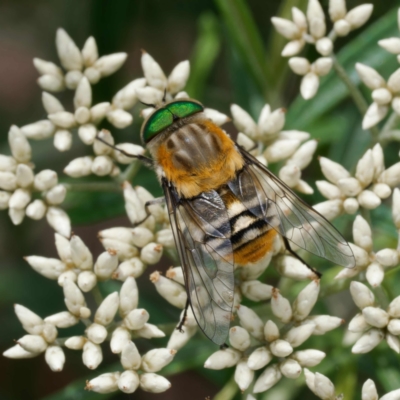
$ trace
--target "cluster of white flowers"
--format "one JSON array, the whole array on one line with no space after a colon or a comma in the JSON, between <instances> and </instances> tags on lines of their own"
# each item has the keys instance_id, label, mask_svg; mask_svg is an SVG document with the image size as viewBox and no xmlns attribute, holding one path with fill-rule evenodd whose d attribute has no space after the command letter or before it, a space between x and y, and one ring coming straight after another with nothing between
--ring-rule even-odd
<instances>
[{"instance_id":1,"label":"cluster of white flowers","mask_svg":"<svg viewBox=\"0 0 400 400\"><path fill-rule=\"evenodd\" d=\"M145 51L141 56L144 78L135 79L119 91L110 102L92 105L92 87L99 79L116 71L127 58L124 52L98 58L96 41L89 37L81 51L63 29L57 31L56 45L61 63L66 72L51 62L35 59L35 65L41 75L39 85L46 91L58 92L66 88L75 90L74 112L68 112L53 94L43 92L43 104L48 114L48 119L10 130L9 138L12 156L0 155L0 209L8 208L13 223L21 223L24 215L37 219L45 216L56 231L55 240L59 259L28 255L25 259L35 271L58 282L64 292L66 311L42 318L23 306L17 304L15 311L27 334L3 354L11 358L29 358L44 353L47 364L55 371L62 371L65 361L64 348L82 351L82 362L90 369L96 369L102 363L104 343L110 342L111 351L120 356L121 370L103 374L87 382L86 389L101 393L116 391L132 393L138 389L158 393L170 388L169 380L157 374L198 331L196 320L189 307L181 330L174 330L165 348L152 349L141 355L135 343L136 338L152 339L165 336L164 332L149 322L149 311L139 307L139 291L135 280L151 265L158 263L165 250L175 255L175 245L166 207L156 202L146 207L154 198L145 188L131 186L124 173L136 165L131 158L97 140L98 136L113 146L115 142L111 133L98 127L105 117L116 129L128 126L134 121L130 110L140 101L149 105L159 105L164 100L190 97L183 90L189 77L189 61L180 62L167 77L158 63ZM321 399L336 399L335 388L329 379L307 369L318 365L327 354L318 349L296 349L314 335L323 335L345 323L342 319L331 315L309 315L320 296L320 282L315 272L298 259L288 254L280 236L276 235L270 256L256 264L235 270L234 321L229 333L230 347L213 353L204 363L209 370L235 367L234 378L239 388L249 394L265 392L282 378L297 379L304 373L308 387ZM105 250L96 259L78 236L72 234L68 215L57 206L65 199L66 186L58 184L57 173L47 170L34 175L28 139L42 139L54 136L55 147L62 152L70 148L74 129L84 144L92 146L94 155L72 159L63 171L73 179L96 174L120 186L128 218L134 227L112 227L98 233ZM281 54L290 57L289 64L296 73L304 76L301 86L302 97L311 98L316 94L320 77L332 68L333 40L365 24L372 11L372 5L366 4L347 12L344 0L330 0L329 14L333 23L333 31L327 37L325 17L318 0L309 0L307 14L293 7L293 22L273 17L273 22L278 31L291 40ZM328 181L317 181L317 188L328 200L314 207L331 221L344 212L349 214L374 209L392 195L394 224L400 231L400 190L395 188L400 182L400 162L385 170L383 149L378 143L358 160L354 177L340 165L326 158L320 158L322 171ZM239 131L237 142L264 164L281 162L279 176L289 187L307 194L313 193L313 188L301 179L302 170L310 164L318 143L307 132L284 130L285 110L281 108L273 111L267 103L263 108L257 122L237 104L231 107L233 121ZM349 331L355 333L353 353L370 352L384 337L393 351L400 352L400 298L381 304L362 282L351 282L351 293L356 304L362 310L350 322ZM358 216L354 220L352 249L356 259L356 268L341 271L335 279L365 278L374 289L379 288L385 276L385 269L399 265L400 250L387 248L374 252L371 226L364 217ZM185 309L187 298L182 267L172 267L164 276L157 271L149 275L156 291L174 307ZM260 280L270 263L282 277L299 281L310 280L291 302L276 288ZM386 84L366 67L358 65L357 69L375 89L391 91L392 107L396 100L397 75ZM321 57L311 64L305 58L294 57L306 43L314 44ZM97 282L111 280L122 281L120 289L102 298ZM242 303L243 297L256 302L269 301L264 318ZM58 337L59 330L80 324L86 327L80 336ZM145 151L141 146L123 142L115 146L133 155L143 155ZM230 119L216 110L205 109L206 116L220 126ZM374 384L369 380L363 385L363 398L379 399ZM98 309L90 309L85 299L92 294ZM140 113L145 118L155 110L150 106ZM397 398L396 390L381 398L387 400ZM130 164L122 174L117 164ZM35 192L41 193L43 199L31 200ZM393 41L382 44L394 52ZM382 90L374 98L382 99ZM263 370L256 380L255 373Z\"/></svg>"},{"instance_id":2,"label":"cluster of white flowers","mask_svg":"<svg viewBox=\"0 0 400 400\"><path fill-rule=\"evenodd\" d=\"M347 12L345 0L329 0L329 14L333 27L332 31L327 35L326 21L324 12L318 0L309 0L306 13L295 7L292 8L292 21L277 17L272 17L272 22L277 31L283 36L290 40L280 54L284 57L291 57L289 60L289 65L293 72L303 77L300 86L300 92L304 99L311 99L316 95L319 85L319 78L329 73L332 67L333 43L337 36L346 36L351 31L360 27L366 23L370 17L373 9L373 4L362 4ZM317 52L322 56L312 63L303 57L293 57L301 52L306 43L314 45Z\"/></svg>"},{"instance_id":3,"label":"cluster of white flowers","mask_svg":"<svg viewBox=\"0 0 400 400\"><path fill-rule=\"evenodd\" d=\"M267 104L264 106L256 123L250 115L238 105L235 104L231 106L231 111L233 118L233 122L239 131L237 139L238 144L257 157L260 162L265 165L281 161L286 160L285 165L280 169L279 176L288 186L301 192L307 194L312 194L313 190L305 181L301 179L301 171L308 166L317 147L317 140L308 140L310 136L309 133L296 130L282 130L285 123L285 110L281 108L271 112L271 107Z\"/></svg>"}]
</instances>

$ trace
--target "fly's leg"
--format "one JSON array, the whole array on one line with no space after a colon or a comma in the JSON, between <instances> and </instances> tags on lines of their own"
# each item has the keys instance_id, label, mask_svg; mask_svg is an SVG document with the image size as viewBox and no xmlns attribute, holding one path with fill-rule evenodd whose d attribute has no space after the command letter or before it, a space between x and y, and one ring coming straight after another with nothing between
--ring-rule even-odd
<instances>
[{"instance_id":1,"label":"fly's leg","mask_svg":"<svg viewBox=\"0 0 400 400\"><path fill-rule=\"evenodd\" d=\"M165 197L159 197L161 198L157 198L150 200L145 203L145 209L146 215L141 221L137 222L133 225L135 227L141 224L147 220L150 217L151 213L149 209L150 206L158 204L162 204L165 203Z\"/></svg>"},{"instance_id":2,"label":"fly's leg","mask_svg":"<svg viewBox=\"0 0 400 400\"><path fill-rule=\"evenodd\" d=\"M154 163L152 159L148 157L141 155L135 155L128 153L127 152L123 150L118 148L118 147L111 144L106 141L98 135L97 134L96 139L108 146L118 151L126 156L131 158L135 158L139 160L146 166L150 168L154 168Z\"/></svg>"},{"instance_id":3,"label":"fly's leg","mask_svg":"<svg viewBox=\"0 0 400 400\"><path fill-rule=\"evenodd\" d=\"M229 344L228 346L225 342L224 344L220 345L220 350L223 350L229 348Z\"/></svg>"},{"instance_id":4,"label":"fly's leg","mask_svg":"<svg viewBox=\"0 0 400 400\"><path fill-rule=\"evenodd\" d=\"M295 252L291 249L290 244L287 238L282 236L286 249L289 253L300 261L304 264L320 278L321 278L322 274L313 268L309 265Z\"/></svg>"},{"instance_id":5,"label":"fly's leg","mask_svg":"<svg viewBox=\"0 0 400 400\"><path fill-rule=\"evenodd\" d=\"M189 305L189 299L187 299L183 315L176 329L177 330L182 333L184 332L183 330L183 326L185 322L187 317L187 313Z\"/></svg>"}]
</instances>

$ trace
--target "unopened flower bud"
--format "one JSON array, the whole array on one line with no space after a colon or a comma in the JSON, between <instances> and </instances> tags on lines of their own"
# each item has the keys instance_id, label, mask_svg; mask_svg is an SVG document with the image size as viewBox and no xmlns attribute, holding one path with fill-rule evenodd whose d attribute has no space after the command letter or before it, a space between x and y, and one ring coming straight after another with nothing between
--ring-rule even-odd
<instances>
[{"instance_id":1,"label":"unopened flower bud","mask_svg":"<svg viewBox=\"0 0 400 400\"><path fill-rule=\"evenodd\" d=\"M272 360L273 356L269 349L267 347L263 346L262 347L256 348L250 355L248 359L248 366L253 370L258 370L264 367Z\"/></svg>"},{"instance_id":2,"label":"unopened flower bud","mask_svg":"<svg viewBox=\"0 0 400 400\"><path fill-rule=\"evenodd\" d=\"M94 320L97 323L105 326L110 324L114 318L115 315L118 309L119 303L119 299L118 292L113 292L104 299L98 308L95 315Z\"/></svg>"},{"instance_id":3,"label":"unopened flower bud","mask_svg":"<svg viewBox=\"0 0 400 400\"><path fill-rule=\"evenodd\" d=\"M82 358L83 364L89 368L90 369L96 369L98 366L102 361L103 357L101 347L97 344L95 344L89 341L87 341L84 346L83 349Z\"/></svg>"},{"instance_id":4,"label":"unopened flower bud","mask_svg":"<svg viewBox=\"0 0 400 400\"><path fill-rule=\"evenodd\" d=\"M249 299L253 301L261 301L270 299L272 295L272 291L273 287L269 285L262 283L257 280L249 280L242 283L240 287L243 295Z\"/></svg>"},{"instance_id":5,"label":"unopened flower bud","mask_svg":"<svg viewBox=\"0 0 400 400\"><path fill-rule=\"evenodd\" d=\"M290 379L297 379L300 375L302 371L302 369L300 365L297 361L291 359L287 359L281 363L279 367L282 374L286 377Z\"/></svg>"},{"instance_id":6,"label":"unopened flower bud","mask_svg":"<svg viewBox=\"0 0 400 400\"><path fill-rule=\"evenodd\" d=\"M373 306L374 304L375 299L373 294L369 288L365 285L359 282L353 281L352 281L350 285L350 292L356 305L362 310L366 307Z\"/></svg>"},{"instance_id":7,"label":"unopened flower bud","mask_svg":"<svg viewBox=\"0 0 400 400\"><path fill-rule=\"evenodd\" d=\"M246 329L243 328L239 326L235 326L231 328L230 327L229 336L229 340L231 345L236 349L240 351L245 351L250 345L250 336Z\"/></svg>"},{"instance_id":8,"label":"unopened flower bud","mask_svg":"<svg viewBox=\"0 0 400 400\"><path fill-rule=\"evenodd\" d=\"M122 327L117 327L113 332L111 337L110 344L111 351L116 354L117 354L121 353L122 349L128 344L131 339L131 336L129 332L126 328Z\"/></svg>"},{"instance_id":9,"label":"unopened flower bud","mask_svg":"<svg viewBox=\"0 0 400 400\"><path fill-rule=\"evenodd\" d=\"M285 298L281 296L278 289L273 289L272 294L271 305L273 314L277 317L283 322L286 323L290 321L292 317L292 310L289 301Z\"/></svg>"},{"instance_id":10,"label":"unopened flower bud","mask_svg":"<svg viewBox=\"0 0 400 400\"><path fill-rule=\"evenodd\" d=\"M247 330L252 336L260 340L262 340L264 336L263 331L264 329L262 320L259 317L253 310L245 306L241 305L240 306L237 312L240 322L243 328Z\"/></svg>"},{"instance_id":11,"label":"unopened flower bud","mask_svg":"<svg viewBox=\"0 0 400 400\"><path fill-rule=\"evenodd\" d=\"M313 367L317 365L324 359L326 355L324 352L317 350L312 349L308 349L308 350L297 351L293 353L291 357L299 362L299 364L303 367Z\"/></svg>"},{"instance_id":12,"label":"unopened flower bud","mask_svg":"<svg viewBox=\"0 0 400 400\"><path fill-rule=\"evenodd\" d=\"M138 387L140 383L139 376L135 371L130 370L126 370L121 374L119 379L118 380L118 387L122 392L127 393L131 393L135 392Z\"/></svg>"},{"instance_id":13,"label":"unopened flower bud","mask_svg":"<svg viewBox=\"0 0 400 400\"><path fill-rule=\"evenodd\" d=\"M161 393L165 391L171 387L171 383L165 378L159 375L152 373L145 373L141 375L140 376L140 387L145 391L153 393Z\"/></svg>"},{"instance_id":14,"label":"unopened flower bud","mask_svg":"<svg viewBox=\"0 0 400 400\"><path fill-rule=\"evenodd\" d=\"M370 351L374 348L381 342L384 337L383 332L379 329L373 329L368 330L369 331L362 335L360 339L359 338L352 348L352 354L362 354L366 353Z\"/></svg>"},{"instance_id":15,"label":"unopened flower bud","mask_svg":"<svg viewBox=\"0 0 400 400\"><path fill-rule=\"evenodd\" d=\"M241 360L237 365L235 371L234 378L240 389L242 391L246 390L250 385L253 380L254 376L254 371L249 368L247 364L247 361Z\"/></svg>"},{"instance_id":16,"label":"unopened flower bud","mask_svg":"<svg viewBox=\"0 0 400 400\"><path fill-rule=\"evenodd\" d=\"M167 365L173 360L175 353L176 355L176 350L164 348L154 349L147 352L142 358L142 363L141 365L144 371L149 372L156 372L160 370Z\"/></svg>"},{"instance_id":17,"label":"unopened flower bud","mask_svg":"<svg viewBox=\"0 0 400 400\"><path fill-rule=\"evenodd\" d=\"M101 253L96 262L94 266L94 271L98 278L102 280L109 279L112 275L116 269L118 265L118 257L115 251L111 250Z\"/></svg>"},{"instance_id":18,"label":"unopened flower bud","mask_svg":"<svg viewBox=\"0 0 400 400\"><path fill-rule=\"evenodd\" d=\"M65 355L61 347L59 346L49 346L46 350L45 354L45 358L46 362L49 366L52 371L57 372L62 371L65 361Z\"/></svg>"},{"instance_id":19,"label":"unopened flower bud","mask_svg":"<svg viewBox=\"0 0 400 400\"><path fill-rule=\"evenodd\" d=\"M144 309L135 309L131 311L130 311L124 320L125 325L131 330L138 330L144 327L149 318L149 313Z\"/></svg>"},{"instance_id":20,"label":"unopened flower bud","mask_svg":"<svg viewBox=\"0 0 400 400\"><path fill-rule=\"evenodd\" d=\"M216 370L219 370L231 367L237 364L238 361L240 360L241 354L239 351L232 348L228 348L226 349L220 350L212 354L206 361L204 365L204 368Z\"/></svg>"},{"instance_id":21,"label":"unopened flower bud","mask_svg":"<svg viewBox=\"0 0 400 400\"><path fill-rule=\"evenodd\" d=\"M282 375L277 365L273 365L273 366L267 368L258 378L255 383L253 391L255 393L259 393L263 392L267 390L273 386L280 380Z\"/></svg>"},{"instance_id":22,"label":"unopened flower bud","mask_svg":"<svg viewBox=\"0 0 400 400\"><path fill-rule=\"evenodd\" d=\"M106 393L110 393L118 390L118 384L120 376L120 372L115 372L113 373L106 373L99 376L87 382L85 389L99 393L105 394ZM88 367L91 369L96 369L92 368Z\"/></svg>"},{"instance_id":23,"label":"unopened flower bud","mask_svg":"<svg viewBox=\"0 0 400 400\"><path fill-rule=\"evenodd\" d=\"M86 343L87 339L83 336L72 336L65 341L65 346L70 349L75 350L82 350L85 343Z\"/></svg>"},{"instance_id":24,"label":"unopened flower bud","mask_svg":"<svg viewBox=\"0 0 400 400\"><path fill-rule=\"evenodd\" d=\"M67 328L75 325L79 323L79 319L74 315L67 311L63 311L52 315L45 318L45 322L46 322L50 323L59 328Z\"/></svg>"},{"instance_id":25,"label":"unopened flower bud","mask_svg":"<svg viewBox=\"0 0 400 400\"><path fill-rule=\"evenodd\" d=\"M156 271L150 275L150 279L155 285L157 292L169 302L173 305L179 308L183 309L186 305L187 295L185 288L181 285L169 279L162 276Z\"/></svg>"}]
</instances>

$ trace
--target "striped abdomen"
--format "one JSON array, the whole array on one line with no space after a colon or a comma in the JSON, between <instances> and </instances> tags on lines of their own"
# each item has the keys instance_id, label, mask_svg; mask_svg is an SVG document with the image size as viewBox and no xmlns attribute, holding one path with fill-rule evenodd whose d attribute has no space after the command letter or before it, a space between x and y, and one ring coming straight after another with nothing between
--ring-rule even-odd
<instances>
[{"instance_id":1,"label":"striped abdomen","mask_svg":"<svg viewBox=\"0 0 400 400\"><path fill-rule=\"evenodd\" d=\"M277 233L273 228L263 220L258 218L245 208L243 204L236 197L227 187L223 187L218 191L225 205L229 216L231 228L231 241L233 249L234 259L235 264L242 265L246 265L251 263L255 263L261 260L272 251L274 239Z\"/></svg>"}]
</instances>

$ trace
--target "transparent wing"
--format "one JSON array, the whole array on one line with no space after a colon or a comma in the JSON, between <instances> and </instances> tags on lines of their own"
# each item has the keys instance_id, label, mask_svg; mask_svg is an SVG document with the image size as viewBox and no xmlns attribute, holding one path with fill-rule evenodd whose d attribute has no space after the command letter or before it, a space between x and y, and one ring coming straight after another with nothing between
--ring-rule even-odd
<instances>
[{"instance_id":1,"label":"transparent wing","mask_svg":"<svg viewBox=\"0 0 400 400\"><path fill-rule=\"evenodd\" d=\"M296 245L314 254L346 267L355 267L355 260L352 250L347 242L330 222L303 201L289 188L256 159L241 148L240 150L246 162L245 167L229 185L231 189L250 211L258 217L262 218L283 236Z\"/></svg>"},{"instance_id":2,"label":"transparent wing","mask_svg":"<svg viewBox=\"0 0 400 400\"><path fill-rule=\"evenodd\" d=\"M224 344L228 335L232 311L234 287L234 268L232 244L230 239L231 231L228 215L220 196L214 191L203 194L192 199L183 199L179 197L173 186L169 186L167 182L163 182L163 186L174 236L182 264L189 301L198 324L207 337L220 346Z\"/></svg>"}]
</instances>

